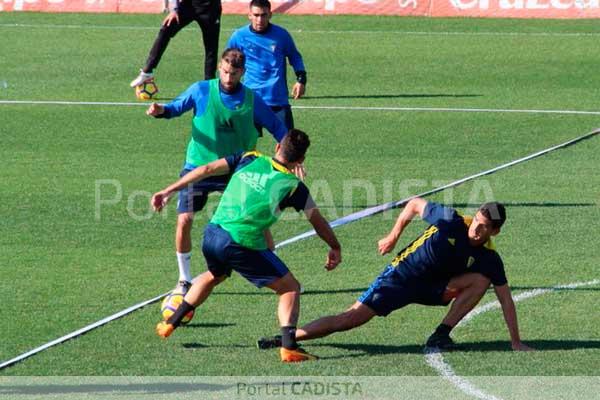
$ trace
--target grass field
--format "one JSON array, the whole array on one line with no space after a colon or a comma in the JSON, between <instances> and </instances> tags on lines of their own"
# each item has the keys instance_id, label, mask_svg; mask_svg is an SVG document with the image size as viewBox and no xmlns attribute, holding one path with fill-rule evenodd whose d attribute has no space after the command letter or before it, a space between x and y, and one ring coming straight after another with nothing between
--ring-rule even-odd
<instances>
[{"instance_id":1,"label":"grass field","mask_svg":"<svg viewBox=\"0 0 600 400\"><path fill-rule=\"evenodd\" d=\"M163 187L178 175L189 133L190 116L160 122L144 115L144 105L126 105L136 100L128 85L146 56L162 16L0 13L0 158L0 191L3 195L0 222L0 318L3 322L0 360L5 360L171 289L177 278L173 246L175 211L170 205L164 217L147 213L148 194ZM307 158L308 184L330 220L366 207L415 194L569 140L600 126L599 26L596 21L549 21L359 17L275 17L274 22L290 28L308 68L307 98L294 102L296 125L310 133L313 144ZM422 344L443 316L446 309L411 306L356 330L307 343L306 348L323 358L318 362L284 366L273 351L256 351L255 338L277 332L275 296L235 276L217 289L187 328L178 330L167 342L154 336L158 305L148 307L2 371L0 375L437 375L424 359ZM510 218L497 241L514 293L599 279L600 197L598 167L600 138L596 137L431 197L467 212L491 198L506 202ZM484 313L453 334L468 349L444 355L457 374L501 376L595 376L600 355L599 283L546 294L517 303L523 340L540 351L532 353L512 353L500 311ZM333 273L321 269L327 248L314 237L285 247L278 252L307 289L302 298L301 322L340 311L353 302L391 258L376 255L376 242L391 228L397 210L337 228L344 252L344 263ZM202 56L198 28L190 26L171 42L156 75L165 102L200 78ZM290 215L273 228L277 242L309 229L308 222ZM244 17L224 16L221 48L234 28L244 23ZM406 244L426 226L419 221L412 224L397 247ZM34 104L27 101L103 102L95 105ZM198 242L207 217L204 213L197 218L193 241ZM194 249L193 272L204 271L200 251ZM273 141L267 137L260 142L260 150L271 153ZM121 193L119 202L98 204L98 199L109 201ZM482 302L495 299L491 290Z\"/></svg>"}]
</instances>

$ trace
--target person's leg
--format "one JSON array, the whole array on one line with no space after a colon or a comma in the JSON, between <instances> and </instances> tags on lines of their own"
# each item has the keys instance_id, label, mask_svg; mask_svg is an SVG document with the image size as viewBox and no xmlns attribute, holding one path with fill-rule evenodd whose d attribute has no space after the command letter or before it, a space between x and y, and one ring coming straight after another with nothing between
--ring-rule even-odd
<instances>
[{"instance_id":1,"label":"person's leg","mask_svg":"<svg viewBox=\"0 0 600 400\"><path fill-rule=\"evenodd\" d=\"M312 360L316 360L317 357L308 353L297 345L296 338L296 328L299 314L300 300L300 284L289 271L285 276L274 281L266 286L272 289L279 295L278 316L281 329L280 357L283 362L300 362Z\"/></svg>"},{"instance_id":2,"label":"person's leg","mask_svg":"<svg viewBox=\"0 0 600 400\"><path fill-rule=\"evenodd\" d=\"M193 14L190 8L183 3L180 5L178 10L179 22L174 21L169 25L162 25L156 38L150 50L148 57L144 66L141 72L148 73L152 73L153 71L158 65L170 41L176 34L193 20Z\"/></svg>"},{"instance_id":3,"label":"person's leg","mask_svg":"<svg viewBox=\"0 0 600 400\"><path fill-rule=\"evenodd\" d=\"M322 317L303 326L296 331L296 341L308 340L323 337L336 332L350 330L364 324L377 315L371 308L357 301L347 310L337 315Z\"/></svg>"},{"instance_id":4,"label":"person's leg","mask_svg":"<svg viewBox=\"0 0 600 400\"><path fill-rule=\"evenodd\" d=\"M323 337L335 332L353 329L364 324L377 315L385 316L397 309L401 308L414 301L414 293L407 289L405 283L396 275L392 266L388 266L371 284L370 286L348 310L336 315L323 317L309 323L296 330L296 340L300 341ZM258 349L267 349L275 347L280 343L280 338L276 336L260 338L257 342Z\"/></svg>"},{"instance_id":5,"label":"person's leg","mask_svg":"<svg viewBox=\"0 0 600 400\"><path fill-rule=\"evenodd\" d=\"M456 297L442 323L454 327L468 312L472 310L481 299L490 285L490 280L481 274L475 273L467 273L451 279L448 284L445 296L452 296L452 292L457 293Z\"/></svg>"},{"instance_id":6,"label":"person's leg","mask_svg":"<svg viewBox=\"0 0 600 400\"><path fill-rule=\"evenodd\" d=\"M205 55L204 72L204 79L206 80L215 78L219 56L218 51L218 47L220 32L221 11L210 11L197 16L196 20L202 32Z\"/></svg>"},{"instance_id":7,"label":"person's leg","mask_svg":"<svg viewBox=\"0 0 600 400\"><path fill-rule=\"evenodd\" d=\"M156 331L159 336L166 338L178 327L185 315L204 302L209 296L214 288L228 277L231 272L231 268L228 264L227 255L230 243L230 237L223 234L222 230L217 229L215 225L210 224L205 228L202 249L207 265L208 271L198 276L194 281L194 283L173 315L165 321L160 322L156 327Z\"/></svg>"},{"instance_id":8,"label":"person's leg","mask_svg":"<svg viewBox=\"0 0 600 400\"><path fill-rule=\"evenodd\" d=\"M430 347L437 347L443 349L451 349L457 347L449 335L451 331L466 314L474 308L476 304L480 301L490 284L490 280L481 274L475 273L468 273L452 278L448 283L442 297L442 302L445 303L454 299L454 301L442 322L428 339L426 345Z\"/></svg>"},{"instance_id":9,"label":"person's leg","mask_svg":"<svg viewBox=\"0 0 600 400\"><path fill-rule=\"evenodd\" d=\"M191 305L195 308L201 305L209 296L217 285L223 282L227 277L226 275L216 276L210 271L206 271L195 278L193 284L184 298L184 301Z\"/></svg>"},{"instance_id":10,"label":"person's leg","mask_svg":"<svg viewBox=\"0 0 600 400\"><path fill-rule=\"evenodd\" d=\"M274 281L266 286L273 290L279 297L278 307L278 311L277 311L280 327L284 328L287 327L295 330L299 316L300 300L300 285L293 275L289 271L285 276ZM284 347L294 348L297 347L294 334L288 338L290 343L284 343Z\"/></svg>"},{"instance_id":11,"label":"person's leg","mask_svg":"<svg viewBox=\"0 0 600 400\"><path fill-rule=\"evenodd\" d=\"M193 226L194 212L186 212L178 214L175 235L175 244L179 273L179 282L191 282L192 278L190 268L191 254L192 248L191 231Z\"/></svg>"},{"instance_id":12,"label":"person's leg","mask_svg":"<svg viewBox=\"0 0 600 400\"><path fill-rule=\"evenodd\" d=\"M175 235L175 246L179 275L178 284L175 290L181 292L184 296L191 285L192 278L191 267L192 240L191 235L193 225L194 215L203 209L206 204L208 197L208 193L213 189L210 187L204 188L194 185L190 185L179 192L177 211L178 213ZM190 171L185 168L180 175L181 177Z\"/></svg>"}]
</instances>

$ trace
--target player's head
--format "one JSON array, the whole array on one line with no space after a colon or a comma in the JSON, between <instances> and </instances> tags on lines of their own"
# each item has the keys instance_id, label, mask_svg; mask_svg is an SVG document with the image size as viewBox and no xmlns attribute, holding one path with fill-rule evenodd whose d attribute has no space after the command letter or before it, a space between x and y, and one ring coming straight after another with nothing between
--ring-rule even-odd
<instances>
[{"instance_id":1,"label":"player's head","mask_svg":"<svg viewBox=\"0 0 600 400\"><path fill-rule=\"evenodd\" d=\"M490 237L498 234L506 219L506 213L505 208L501 203L495 202L489 202L481 205L474 217L469 227L468 234L470 243L474 245L480 245L486 242Z\"/></svg>"},{"instance_id":2,"label":"player's head","mask_svg":"<svg viewBox=\"0 0 600 400\"><path fill-rule=\"evenodd\" d=\"M245 71L245 56L240 50L228 48L223 52L219 66L219 77L222 88L226 91L230 92L236 89Z\"/></svg>"},{"instance_id":3,"label":"player's head","mask_svg":"<svg viewBox=\"0 0 600 400\"><path fill-rule=\"evenodd\" d=\"M276 146L277 159L288 164L298 164L303 162L307 150L310 145L310 141L308 135L301 130L292 128L288 132L284 138Z\"/></svg>"},{"instance_id":4,"label":"player's head","mask_svg":"<svg viewBox=\"0 0 600 400\"><path fill-rule=\"evenodd\" d=\"M249 4L249 11L248 15L251 25L252 30L258 32L262 32L266 31L269 26L270 20L272 16L271 8L271 4L269 0L252 0Z\"/></svg>"}]
</instances>

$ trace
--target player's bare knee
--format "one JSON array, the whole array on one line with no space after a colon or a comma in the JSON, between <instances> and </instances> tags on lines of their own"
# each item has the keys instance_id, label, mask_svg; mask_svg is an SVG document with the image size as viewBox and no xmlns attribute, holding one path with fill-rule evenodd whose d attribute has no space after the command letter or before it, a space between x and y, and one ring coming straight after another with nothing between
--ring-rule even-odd
<instances>
[{"instance_id":1,"label":"player's bare knee","mask_svg":"<svg viewBox=\"0 0 600 400\"><path fill-rule=\"evenodd\" d=\"M473 281L472 286L474 288L479 290L477 291L486 291L490 284L490 279L483 275L478 273L474 273Z\"/></svg>"},{"instance_id":2,"label":"player's bare knee","mask_svg":"<svg viewBox=\"0 0 600 400\"><path fill-rule=\"evenodd\" d=\"M192 213L180 213L182 214L178 214L177 224L177 228L182 230L187 229L191 229L191 227L193 223L194 218L194 214Z\"/></svg>"}]
</instances>

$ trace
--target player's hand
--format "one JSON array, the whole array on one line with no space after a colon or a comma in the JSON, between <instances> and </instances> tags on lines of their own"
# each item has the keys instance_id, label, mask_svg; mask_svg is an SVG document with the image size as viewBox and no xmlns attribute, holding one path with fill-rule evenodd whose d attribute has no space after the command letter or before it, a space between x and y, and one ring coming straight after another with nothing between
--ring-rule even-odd
<instances>
[{"instance_id":1,"label":"player's hand","mask_svg":"<svg viewBox=\"0 0 600 400\"><path fill-rule=\"evenodd\" d=\"M338 249L331 249L329 250L326 262L325 267L326 270L330 271L334 269L340 264L342 260L341 255L341 249L337 248Z\"/></svg>"},{"instance_id":2,"label":"player's hand","mask_svg":"<svg viewBox=\"0 0 600 400\"><path fill-rule=\"evenodd\" d=\"M295 166L292 172L301 180L304 181L306 174L305 168L303 164L299 164Z\"/></svg>"},{"instance_id":3,"label":"player's hand","mask_svg":"<svg viewBox=\"0 0 600 400\"><path fill-rule=\"evenodd\" d=\"M169 26L174 22L177 24L179 24L179 17L177 12L173 10L165 17L162 23L163 26Z\"/></svg>"},{"instance_id":4,"label":"player's hand","mask_svg":"<svg viewBox=\"0 0 600 400\"><path fill-rule=\"evenodd\" d=\"M528 346L521 342L517 343L513 343L511 346L514 351L535 351L535 349Z\"/></svg>"},{"instance_id":5,"label":"player's hand","mask_svg":"<svg viewBox=\"0 0 600 400\"><path fill-rule=\"evenodd\" d=\"M164 108L165 107L160 104L152 102L146 111L146 114L150 116L154 116L155 117L163 114L164 112Z\"/></svg>"},{"instance_id":6,"label":"player's hand","mask_svg":"<svg viewBox=\"0 0 600 400\"><path fill-rule=\"evenodd\" d=\"M378 241L378 248L380 255L384 255L392 251L394 248L396 244L397 240L394 236L390 235L389 235Z\"/></svg>"},{"instance_id":7,"label":"player's hand","mask_svg":"<svg viewBox=\"0 0 600 400\"><path fill-rule=\"evenodd\" d=\"M304 95L305 93L305 85L301 83L297 82L293 85L293 86L291 94L294 99L298 99Z\"/></svg>"},{"instance_id":8,"label":"player's hand","mask_svg":"<svg viewBox=\"0 0 600 400\"><path fill-rule=\"evenodd\" d=\"M170 198L170 193L163 191L154 194L151 199L151 204L155 212L161 212L162 210L167 204Z\"/></svg>"}]
</instances>

